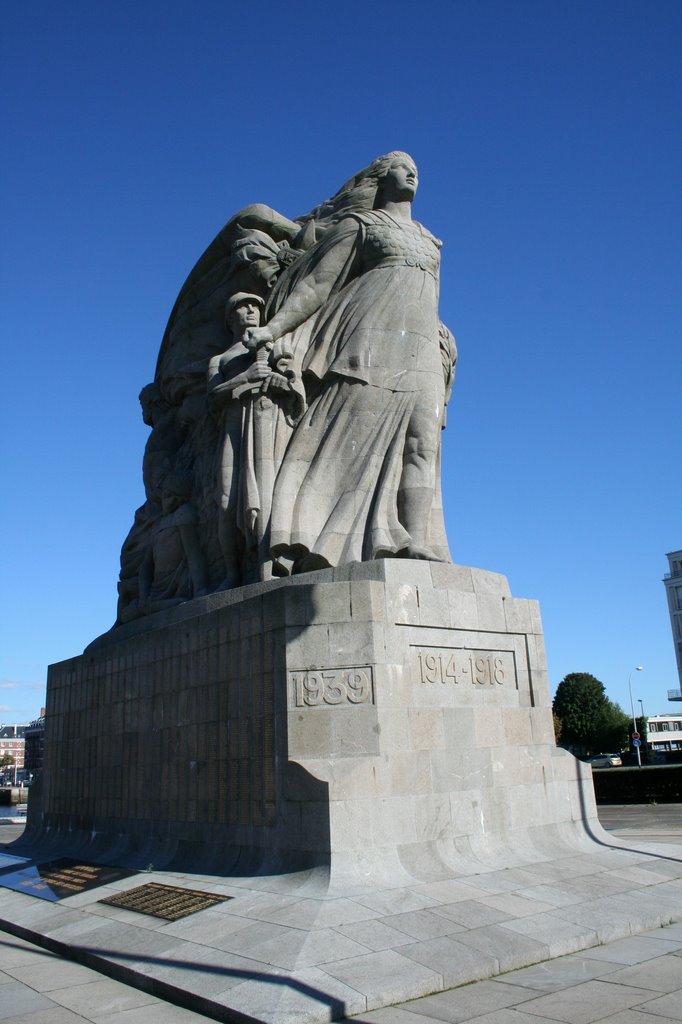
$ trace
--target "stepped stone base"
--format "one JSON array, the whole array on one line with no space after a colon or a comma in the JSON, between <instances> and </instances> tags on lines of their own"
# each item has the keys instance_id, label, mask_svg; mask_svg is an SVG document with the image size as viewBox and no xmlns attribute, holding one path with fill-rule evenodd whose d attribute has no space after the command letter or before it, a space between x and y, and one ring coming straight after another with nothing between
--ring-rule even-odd
<instances>
[{"instance_id":1,"label":"stepped stone base","mask_svg":"<svg viewBox=\"0 0 682 1024\"><path fill-rule=\"evenodd\" d=\"M498 842L484 861L464 863L449 878L398 887L359 884L336 896L330 891L328 871L320 867L303 872L244 878L162 872L144 873L52 903L0 887L0 929L24 937L129 984L220 1021L268 1024L318 1024L385 1007L682 920L682 846L618 842L599 830L568 842L542 835L531 859ZM101 899L151 881L232 897L227 901L172 923L101 903ZM396 1008L386 1010L382 1020L398 1020Z\"/></svg>"},{"instance_id":2,"label":"stepped stone base","mask_svg":"<svg viewBox=\"0 0 682 1024\"><path fill-rule=\"evenodd\" d=\"M51 666L48 684L47 763L41 809L32 808L25 842L47 851L131 866L206 871L223 875L289 872L324 866L334 888L365 882L396 885L448 877L463 864L532 850L550 837L571 841L598 824L589 769L555 746L540 617L536 602L512 598L504 576L456 565L387 559L326 570L212 595L113 630L96 640L82 656Z\"/></svg>"}]
</instances>

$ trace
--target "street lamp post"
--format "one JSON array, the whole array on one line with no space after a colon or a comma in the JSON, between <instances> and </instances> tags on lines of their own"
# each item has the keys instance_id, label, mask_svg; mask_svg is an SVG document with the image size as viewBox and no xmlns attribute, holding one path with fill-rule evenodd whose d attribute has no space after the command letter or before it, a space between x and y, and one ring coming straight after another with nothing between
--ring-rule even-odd
<instances>
[{"instance_id":1,"label":"street lamp post","mask_svg":"<svg viewBox=\"0 0 682 1024\"><path fill-rule=\"evenodd\" d=\"M645 718L644 713L643 702L641 698L636 701L640 704L640 711L641 711L639 728L640 734L643 737L645 745L645 749L649 750L648 730L645 725ZM646 730L647 735L643 736Z\"/></svg>"},{"instance_id":2,"label":"street lamp post","mask_svg":"<svg viewBox=\"0 0 682 1024\"><path fill-rule=\"evenodd\" d=\"M635 715L631 684L631 678L634 671L643 671L643 666L637 666L631 670L628 679L628 686L633 724L633 732L637 734L637 724ZM642 765L641 758L640 748L639 744L636 748L638 763L640 769Z\"/></svg>"}]
</instances>

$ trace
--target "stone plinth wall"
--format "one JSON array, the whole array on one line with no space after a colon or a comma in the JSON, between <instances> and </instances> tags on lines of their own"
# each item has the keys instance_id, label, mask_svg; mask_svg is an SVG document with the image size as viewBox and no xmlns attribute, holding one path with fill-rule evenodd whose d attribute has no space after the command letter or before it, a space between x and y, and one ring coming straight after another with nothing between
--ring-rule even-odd
<instances>
[{"instance_id":1,"label":"stone plinth wall","mask_svg":"<svg viewBox=\"0 0 682 1024\"><path fill-rule=\"evenodd\" d=\"M50 667L42 818L32 836L61 849L96 847L93 853L131 863L209 865L215 870L271 870L331 863L340 878L444 874L463 857L581 829L597 815L588 770L555 746L540 619L536 602L512 598L505 577L479 570L437 563L388 560L331 569L199 599L105 634L80 657Z\"/></svg>"},{"instance_id":2,"label":"stone plinth wall","mask_svg":"<svg viewBox=\"0 0 682 1024\"><path fill-rule=\"evenodd\" d=\"M238 601L205 599L110 632L93 644L82 656L51 666L48 678L49 710L42 806L43 832L70 847L89 836L106 849L113 843L120 860L187 863L200 861L227 868L248 851L247 858L268 849L276 821L282 816L284 768L287 762L285 691L279 681L286 677L285 600L282 588L264 594L260 586Z\"/></svg>"},{"instance_id":3,"label":"stone plinth wall","mask_svg":"<svg viewBox=\"0 0 682 1024\"><path fill-rule=\"evenodd\" d=\"M165 627L50 667L50 736L46 776L46 810L48 822L66 816L78 827L96 828L126 819L149 823L156 831L162 823L256 826L273 824L276 800L275 763L275 671L280 677L285 669L283 650L264 621L262 601L255 599L242 605L239 616L216 610L175 628Z\"/></svg>"}]
</instances>

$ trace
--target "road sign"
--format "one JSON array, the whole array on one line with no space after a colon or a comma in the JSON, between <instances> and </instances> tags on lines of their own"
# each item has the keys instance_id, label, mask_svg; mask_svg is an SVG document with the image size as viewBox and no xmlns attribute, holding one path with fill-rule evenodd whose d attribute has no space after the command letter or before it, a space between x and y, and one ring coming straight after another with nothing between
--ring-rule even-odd
<instances>
[{"instance_id":1,"label":"road sign","mask_svg":"<svg viewBox=\"0 0 682 1024\"><path fill-rule=\"evenodd\" d=\"M637 730L632 733L632 737L633 741L641 739L640 734Z\"/></svg>"},{"instance_id":2,"label":"road sign","mask_svg":"<svg viewBox=\"0 0 682 1024\"><path fill-rule=\"evenodd\" d=\"M641 739L639 738L633 738L632 743L633 747L638 748L640 747L641 743Z\"/></svg>"}]
</instances>

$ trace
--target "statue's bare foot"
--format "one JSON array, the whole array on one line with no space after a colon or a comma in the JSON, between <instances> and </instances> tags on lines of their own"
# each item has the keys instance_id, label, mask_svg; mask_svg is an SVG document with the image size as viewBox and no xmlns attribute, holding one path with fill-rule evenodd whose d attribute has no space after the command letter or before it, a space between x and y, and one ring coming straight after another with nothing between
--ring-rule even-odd
<instances>
[{"instance_id":1,"label":"statue's bare foot","mask_svg":"<svg viewBox=\"0 0 682 1024\"><path fill-rule=\"evenodd\" d=\"M435 561L445 561L431 549L427 546L413 545L409 545L398 552L398 557L412 559Z\"/></svg>"},{"instance_id":2,"label":"statue's bare foot","mask_svg":"<svg viewBox=\"0 0 682 1024\"><path fill-rule=\"evenodd\" d=\"M295 560L292 569L292 574L298 574L315 571L331 567L329 562L324 557L313 552L308 552Z\"/></svg>"}]
</instances>

